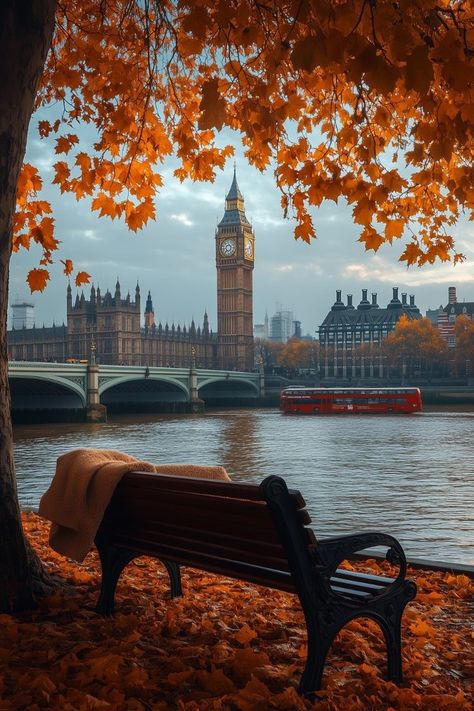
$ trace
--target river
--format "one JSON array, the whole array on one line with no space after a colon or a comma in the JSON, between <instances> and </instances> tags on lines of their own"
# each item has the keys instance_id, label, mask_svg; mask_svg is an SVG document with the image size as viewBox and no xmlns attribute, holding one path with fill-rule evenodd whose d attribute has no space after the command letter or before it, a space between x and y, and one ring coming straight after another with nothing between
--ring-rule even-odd
<instances>
[{"instance_id":1,"label":"river","mask_svg":"<svg viewBox=\"0 0 474 711\"><path fill-rule=\"evenodd\" d=\"M203 415L139 415L116 417L104 425L60 424L16 426L14 431L17 474L20 501L23 508L35 510L54 473L56 457L71 449L81 447L114 448L151 462L216 464L224 466L233 479L256 483L269 474L283 475L289 486L302 490L312 517L312 527L318 537L368 530L380 530L398 537L408 556L462 563L474 564L474 412L450 411L428 411L410 416L332 416L320 417L286 416L270 409L210 411Z\"/></svg>"}]
</instances>

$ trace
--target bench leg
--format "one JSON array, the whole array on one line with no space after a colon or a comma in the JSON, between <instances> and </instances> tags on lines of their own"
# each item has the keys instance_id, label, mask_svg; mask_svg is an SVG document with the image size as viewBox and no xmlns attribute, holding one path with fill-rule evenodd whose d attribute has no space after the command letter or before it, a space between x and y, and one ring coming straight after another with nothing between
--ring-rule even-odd
<instances>
[{"instance_id":1,"label":"bench leg","mask_svg":"<svg viewBox=\"0 0 474 711\"><path fill-rule=\"evenodd\" d=\"M310 650L310 644L308 639L308 654L306 664L299 685L299 693L304 696L311 699L313 692L320 690L322 683L322 679L326 657L331 645L331 641L324 642L320 639L317 645L314 645L314 649Z\"/></svg>"},{"instance_id":2,"label":"bench leg","mask_svg":"<svg viewBox=\"0 0 474 711\"><path fill-rule=\"evenodd\" d=\"M394 611L392 607L382 618L377 620L385 638L387 655L387 679L397 684L403 683L402 663L401 650L401 623L403 610Z\"/></svg>"},{"instance_id":3,"label":"bench leg","mask_svg":"<svg viewBox=\"0 0 474 711\"><path fill-rule=\"evenodd\" d=\"M325 625L321 626L310 612L309 616L305 610L306 625L307 629L307 643L308 647L306 664L299 685L299 693L313 701L313 692L318 691L321 687L324 668L326 658L334 638L340 628L332 624L329 630Z\"/></svg>"},{"instance_id":4,"label":"bench leg","mask_svg":"<svg viewBox=\"0 0 474 711\"><path fill-rule=\"evenodd\" d=\"M101 590L96 607L96 612L106 616L111 616L114 612L114 600L116 587L121 573L127 564L137 556L134 552L108 545L102 545L96 542L100 558L102 570Z\"/></svg>"},{"instance_id":5,"label":"bench leg","mask_svg":"<svg viewBox=\"0 0 474 711\"><path fill-rule=\"evenodd\" d=\"M162 559L161 561L166 568L169 576L170 584L170 588L171 598L182 597L182 591L180 570L180 566L178 563Z\"/></svg>"},{"instance_id":6,"label":"bench leg","mask_svg":"<svg viewBox=\"0 0 474 711\"><path fill-rule=\"evenodd\" d=\"M382 613L378 621L385 638L387 653L387 679L397 684L401 684L403 680L401 648L402 648L401 629L402 618L404 610L408 602L416 596L416 585L411 581L406 581L404 587L398 596L386 606L379 611Z\"/></svg>"}]
</instances>

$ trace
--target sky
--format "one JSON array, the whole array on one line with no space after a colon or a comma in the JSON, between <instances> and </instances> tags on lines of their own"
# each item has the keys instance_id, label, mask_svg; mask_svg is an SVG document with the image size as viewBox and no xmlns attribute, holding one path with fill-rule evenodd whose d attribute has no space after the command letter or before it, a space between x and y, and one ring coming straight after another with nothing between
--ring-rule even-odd
<instances>
[{"instance_id":1,"label":"sky","mask_svg":"<svg viewBox=\"0 0 474 711\"><path fill-rule=\"evenodd\" d=\"M72 258L77 270L87 271L96 287L113 291L118 277L124 297L129 290L133 299L137 280L141 289L143 313L147 292L151 291L156 322L188 325L193 317L198 325L207 309L211 327L216 330L215 228L224 213L225 197L232 183L234 159L229 159L224 170L219 172L214 183L179 182L173 175L173 161L163 165L164 186L156 198L157 220L138 233L129 232L124 223L99 217L90 211L88 200L76 201L72 195L62 195L50 184L53 177L52 164L58 160L50 143L37 137L33 118L25 159L40 168L44 183L41 197L51 201L56 222L56 236L61 242L55 265L50 269L51 281L44 292L31 295L26 280L27 272L38 265L40 250L13 254L10 275L10 301L30 300L34 303L36 326L58 324L66 320L66 280L58 259ZM393 287L399 287L399 293L413 294L421 312L447 304L448 286L456 286L458 301L474 301L474 224L464 221L454 228L457 249L466 255L467 261L460 265L440 264L408 268L397 260L404 249L403 243L382 246L377 253L367 252L358 241L359 227L353 223L350 206L326 200L313 214L318 237L309 245L293 237L293 222L283 217L272 168L262 174L247 163L237 136L230 135L234 143L238 184L245 199L246 213L253 226L256 240L255 270L253 274L254 296L254 323L262 323L266 312L270 318L279 309L291 310L302 323L302 333L314 335L334 301L336 288L342 290L343 298L352 293L355 306L360 301L362 288L377 293L379 306L384 307L391 300ZM88 299L90 287L86 285L83 292ZM79 151L87 148L79 143Z\"/></svg>"}]
</instances>

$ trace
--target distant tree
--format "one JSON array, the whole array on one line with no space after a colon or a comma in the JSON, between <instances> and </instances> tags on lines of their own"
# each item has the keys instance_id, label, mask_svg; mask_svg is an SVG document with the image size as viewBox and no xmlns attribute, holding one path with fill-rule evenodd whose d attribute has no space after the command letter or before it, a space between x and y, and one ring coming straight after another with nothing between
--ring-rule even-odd
<instances>
[{"instance_id":1,"label":"distant tree","mask_svg":"<svg viewBox=\"0 0 474 711\"><path fill-rule=\"evenodd\" d=\"M318 359L318 355L317 351L319 344L317 341L304 340L293 337L286 343L278 356L278 363L282 366L289 370L306 369L314 369Z\"/></svg>"},{"instance_id":2,"label":"distant tree","mask_svg":"<svg viewBox=\"0 0 474 711\"><path fill-rule=\"evenodd\" d=\"M55 140L54 183L64 192L91 199L91 207L101 215L122 219L135 231L155 217L154 197L164 181L158 167L167 155L176 155L179 163L174 173L179 179L212 180L234 148L216 145L216 133L225 126L241 133L248 161L261 170L273 163L284 213L296 216L295 237L308 241L315 235L311 212L325 199L346 199L361 230L359 239L370 251L401 237L406 240L401 259L409 264L462 259L448 230L462 209L472 218L474 210L472 179L474 119L474 5L456 0L297 2L293 0L214 0L38 0L2 0L0 8L0 610L29 606L43 589L41 567L23 537L15 485L6 348L9 261L12 251L38 244L42 250L41 263L27 275L31 289L43 289L49 278L48 267L58 246L50 205L39 196L43 180L35 166L22 165L33 108L52 106L56 114L38 121L39 136ZM87 125L92 145L82 144L74 127ZM74 272L71 260L63 259L65 274ZM78 272L75 283L83 283L89 275Z\"/></svg>"},{"instance_id":3,"label":"distant tree","mask_svg":"<svg viewBox=\"0 0 474 711\"><path fill-rule=\"evenodd\" d=\"M278 366L278 358L284 347L283 342L273 341L266 339L255 339L255 351L257 354L257 360L262 359L263 361L264 367L267 372Z\"/></svg>"},{"instance_id":4,"label":"distant tree","mask_svg":"<svg viewBox=\"0 0 474 711\"><path fill-rule=\"evenodd\" d=\"M455 324L455 334L456 340L454 361L456 372L459 376L467 375L471 377L474 375L474 323L465 315L461 315L457 317Z\"/></svg>"},{"instance_id":5,"label":"distant tree","mask_svg":"<svg viewBox=\"0 0 474 711\"><path fill-rule=\"evenodd\" d=\"M433 375L434 370L439 372L446 366L448 357L448 349L446 343L437 329L428 318L410 319L404 314L398 321L394 330L389 333L382 345L382 349L390 366L395 366L399 373L412 377L418 372L429 378Z\"/></svg>"}]
</instances>

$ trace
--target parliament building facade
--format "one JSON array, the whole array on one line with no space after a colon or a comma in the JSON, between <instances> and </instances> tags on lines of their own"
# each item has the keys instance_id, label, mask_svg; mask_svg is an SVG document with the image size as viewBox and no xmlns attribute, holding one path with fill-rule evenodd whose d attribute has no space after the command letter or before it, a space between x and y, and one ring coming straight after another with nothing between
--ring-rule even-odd
<instances>
[{"instance_id":1,"label":"parliament building facade","mask_svg":"<svg viewBox=\"0 0 474 711\"><path fill-rule=\"evenodd\" d=\"M238 187L235 170L233 180L226 198L224 216L216 228L215 245L217 277L217 333L211 330L206 312L197 327L193 319L189 326L171 325L156 322L151 293L146 298L142 324L142 301L138 284L133 299L128 292L124 298L118 279L113 294L108 290L103 294L92 286L88 300L82 292L73 298L71 286L66 287L67 323L60 326L11 328L8 332L9 359L35 361L88 361L93 350L98 362L105 364L151 366L190 367L193 362L199 367L233 370L252 370L254 365L253 332L253 274L255 251L255 236L245 213L244 199Z\"/></svg>"}]
</instances>

